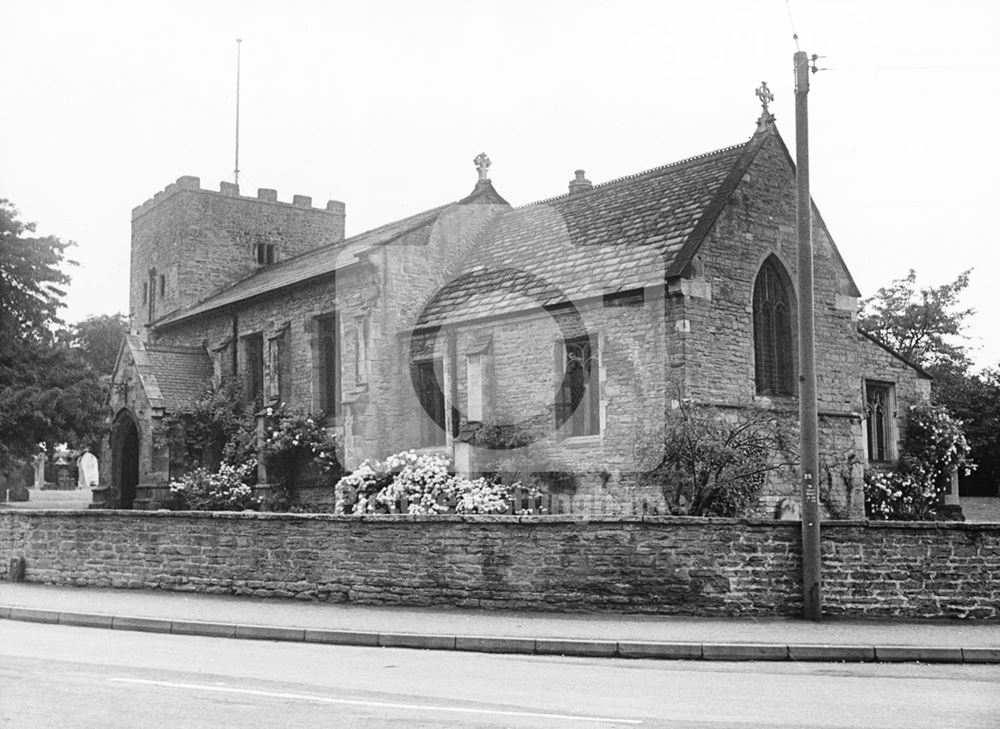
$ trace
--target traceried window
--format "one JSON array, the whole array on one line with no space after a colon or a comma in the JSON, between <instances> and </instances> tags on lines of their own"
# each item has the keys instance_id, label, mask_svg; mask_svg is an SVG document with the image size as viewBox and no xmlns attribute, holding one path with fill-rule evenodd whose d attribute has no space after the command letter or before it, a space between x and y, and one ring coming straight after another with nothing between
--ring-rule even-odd
<instances>
[{"instance_id":1,"label":"traceried window","mask_svg":"<svg viewBox=\"0 0 1000 729\"><path fill-rule=\"evenodd\" d=\"M891 383L871 381L865 381L865 406L868 460L872 462L890 462L894 460L894 436L893 432L894 416L894 387Z\"/></svg>"},{"instance_id":2,"label":"traceried window","mask_svg":"<svg viewBox=\"0 0 1000 729\"><path fill-rule=\"evenodd\" d=\"M445 397L442 385L443 379L443 361L440 357L431 359L419 360L413 363L413 380L420 408L419 418L420 426L420 442L422 446L442 445L446 443L446 424Z\"/></svg>"},{"instance_id":3,"label":"traceried window","mask_svg":"<svg viewBox=\"0 0 1000 729\"><path fill-rule=\"evenodd\" d=\"M561 350L561 359L562 381L556 397L556 427L564 428L567 435L572 436L598 435L600 431L600 392L597 341L585 336L563 340Z\"/></svg>"},{"instance_id":4,"label":"traceried window","mask_svg":"<svg viewBox=\"0 0 1000 729\"><path fill-rule=\"evenodd\" d=\"M794 395L792 339L792 317L789 294L780 264L772 256L764 262L756 279L753 296L753 337L754 345L756 392L760 395Z\"/></svg>"}]
</instances>

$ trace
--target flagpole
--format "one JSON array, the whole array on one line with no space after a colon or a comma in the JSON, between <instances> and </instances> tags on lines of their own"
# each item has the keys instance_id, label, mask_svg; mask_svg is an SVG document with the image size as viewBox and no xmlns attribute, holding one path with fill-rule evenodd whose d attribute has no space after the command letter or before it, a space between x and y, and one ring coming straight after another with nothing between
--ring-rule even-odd
<instances>
[{"instance_id":1,"label":"flagpole","mask_svg":"<svg viewBox=\"0 0 1000 729\"><path fill-rule=\"evenodd\" d=\"M239 123L240 101L240 54L242 39L236 38L237 50L237 63L236 86L236 112L235 135L235 156L234 183L238 188L239 182Z\"/></svg>"}]
</instances>

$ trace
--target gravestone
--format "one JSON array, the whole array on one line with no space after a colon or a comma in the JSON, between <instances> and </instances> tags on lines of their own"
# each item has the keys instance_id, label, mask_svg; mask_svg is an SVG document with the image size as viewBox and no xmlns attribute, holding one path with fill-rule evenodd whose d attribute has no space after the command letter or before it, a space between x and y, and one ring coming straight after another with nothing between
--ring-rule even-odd
<instances>
[{"instance_id":1,"label":"gravestone","mask_svg":"<svg viewBox=\"0 0 1000 729\"><path fill-rule=\"evenodd\" d=\"M39 489L43 489L45 482L45 471L46 459L45 455L40 453L35 456L32 463L34 472L33 481L34 488Z\"/></svg>"},{"instance_id":2,"label":"gravestone","mask_svg":"<svg viewBox=\"0 0 1000 729\"><path fill-rule=\"evenodd\" d=\"M23 474L19 468L13 471L5 473L0 473L0 500L12 502L23 502L29 500L29 492L27 487L24 482Z\"/></svg>"},{"instance_id":3,"label":"gravestone","mask_svg":"<svg viewBox=\"0 0 1000 729\"><path fill-rule=\"evenodd\" d=\"M77 462L78 472L78 481L77 488L82 489L90 488L99 484L99 463L97 457L88 451L85 451L80 457Z\"/></svg>"}]
</instances>

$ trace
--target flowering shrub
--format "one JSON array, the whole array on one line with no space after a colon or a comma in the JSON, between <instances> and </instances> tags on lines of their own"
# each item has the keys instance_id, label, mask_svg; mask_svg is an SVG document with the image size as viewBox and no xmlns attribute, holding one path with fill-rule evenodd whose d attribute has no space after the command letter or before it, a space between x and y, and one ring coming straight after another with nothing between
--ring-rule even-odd
<instances>
[{"instance_id":1,"label":"flowering shrub","mask_svg":"<svg viewBox=\"0 0 1000 729\"><path fill-rule=\"evenodd\" d=\"M922 469L937 485L946 484L954 470L963 469L966 475L976 466L969 459L970 449L963 432L961 421L952 418L943 406L921 403L911 406L908 410L906 437L903 446L904 453L908 458L907 464L912 469Z\"/></svg>"},{"instance_id":2,"label":"flowering shrub","mask_svg":"<svg viewBox=\"0 0 1000 729\"><path fill-rule=\"evenodd\" d=\"M896 470L866 469L864 476L865 490L865 509L869 517L882 519L909 520L926 519L936 499L936 489L923 478Z\"/></svg>"},{"instance_id":3,"label":"flowering shrub","mask_svg":"<svg viewBox=\"0 0 1000 729\"><path fill-rule=\"evenodd\" d=\"M268 474L268 480L276 486L275 508L285 510L290 504L292 490L297 484L304 469L313 464L321 474L330 477L331 483L344 472L336 456L337 444L335 436L328 430L320 425L320 419L315 416L268 407L266 411L269 421L262 449L262 455Z\"/></svg>"},{"instance_id":4,"label":"flowering shrub","mask_svg":"<svg viewBox=\"0 0 1000 729\"><path fill-rule=\"evenodd\" d=\"M171 507L178 510L216 511L239 511L247 509L256 509L259 505L259 500L254 497L252 488L248 483L255 473L257 464L252 459L239 466L222 464L217 473L212 473L205 468L199 467L185 474L181 479L170 482Z\"/></svg>"},{"instance_id":5,"label":"flowering shrub","mask_svg":"<svg viewBox=\"0 0 1000 729\"><path fill-rule=\"evenodd\" d=\"M405 501L408 514L433 514L453 511L457 513L505 513L510 505L510 492L521 484L515 484L510 487L481 478L473 480L458 477L450 472L450 459L440 454L418 454L412 450L391 455L382 461L366 460L353 473L340 479L336 486L336 513L389 513L397 511Z\"/></svg>"},{"instance_id":6,"label":"flowering shrub","mask_svg":"<svg viewBox=\"0 0 1000 729\"><path fill-rule=\"evenodd\" d=\"M970 449L962 430L961 422L950 417L943 407L925 402L909 406L907 413L907 429L898 466L892 471L868 469L865 474L865 504L868 517L885 519L920 520L933 518L935 510L944 502L944 496L950 492L951 472L962 468L967 475L975 466L969 459Z\"/></svg>"}]
</instances>

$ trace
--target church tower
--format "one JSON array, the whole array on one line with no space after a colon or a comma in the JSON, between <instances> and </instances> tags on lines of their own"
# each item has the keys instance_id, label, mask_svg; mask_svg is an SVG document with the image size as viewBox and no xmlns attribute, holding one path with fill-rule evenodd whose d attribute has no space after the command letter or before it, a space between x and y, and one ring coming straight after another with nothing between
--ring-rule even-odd
<instances>
[{"instance_id":1,"label":"church tower","mask_svg":"<svg viewBox=\"0 0 1000 729\"><path fill-rule=\"evenodd\" d=\"M146 325L169 313L192 305L250 275L259 269L315 248L344 240L345 203L330 200L323 208L313 208L310 196L294 195L291 203L278 202L276 190L260 188L256 197L241 196L236 185L222 181L218 192L201 188L199 178L185 175L132 211L129 320L131 333L145 337Z\"/></svg>"}]
</instances>

